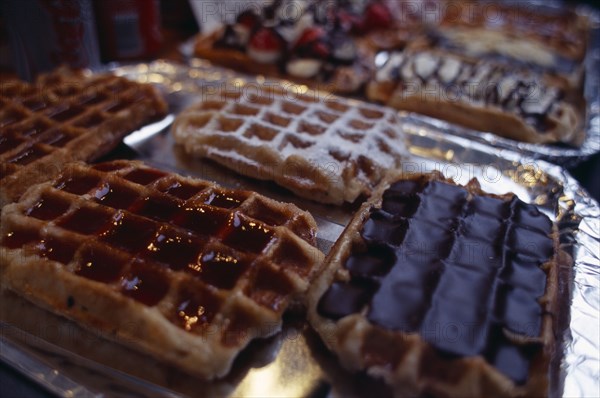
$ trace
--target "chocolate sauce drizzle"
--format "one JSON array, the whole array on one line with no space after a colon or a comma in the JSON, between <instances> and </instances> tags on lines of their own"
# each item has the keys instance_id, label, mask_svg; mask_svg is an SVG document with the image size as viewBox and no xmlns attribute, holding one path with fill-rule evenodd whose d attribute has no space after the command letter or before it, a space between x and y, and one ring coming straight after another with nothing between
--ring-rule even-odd
<instances>
[{"instance_id":1,"label":"chocolate sauce drizzle","mask_svg":"<svg viewBox=\"0 0 600 398\"><path fill-rule=\"evenodd\" d=\"M545 291L546 273L539 267L550 259L554 252L551 221L534 207L521 201L515 195L510 201L479 195L469 196L465 188L437 181L407 180L394 183L384 194L381 210L373 208L360 233L365 245L356 245L345 265L351 276L350 282L334 282L319 301L318 310L322 316L335 319L364 311L369 321L386 329L418 334L442 354L457 357L481 355L491 364L519 385L526 382L531 359L541 349L538 343L516 343L507 338L505 331L534 339L541 334L542 308L538 301Z\"/></svg>"},{"instance_id":2,"label":"chocolate sauce drizzle","mask_svg":"<svg viewBox=\"0 0 600 398\"><path fill-rule=\"evenodd\" d=\"M550 73L570 75L576 72L579 63L558 54L554 54L554 61L551 66L545 66L534 62L522 60L518 58L509 56L498 52L489 51L479 54L484 60L500 64L517 66L521 68L526 68L534 70L538 73L550 72ZM462 46L445 37L442 33L432 31L427 34L433 45L450 51L464 55L468 55Z\"/></svg>"},{"instance_id":3,"label":"chocolate sauce drizzle","mask_svg":"<svg viewBox=\"0 0 600 398\"><path fill-rule=\"evenodd\" d=\"M549 122L549 117L558 101L562 100L563 94L558 88L546 86L536 74L530 74L496 63L483 60L474 64L463 62L458 58L448 54L441 56L432 52L423 51L411 53L393 53L380 69L387 72L383 79L390 79L403 83L403 89L407 96L418 95L429 98L434 97L441 101L458 101L470 103L476 106L495 106L507 112L516 114L541 133L547 132L553 125Z\"/></svg>"}]
</instances>

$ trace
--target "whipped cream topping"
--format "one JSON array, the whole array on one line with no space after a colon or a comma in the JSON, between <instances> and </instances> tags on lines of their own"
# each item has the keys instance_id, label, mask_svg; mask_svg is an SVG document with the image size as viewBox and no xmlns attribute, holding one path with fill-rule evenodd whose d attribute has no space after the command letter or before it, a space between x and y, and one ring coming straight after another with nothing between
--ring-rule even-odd
<instances>
[{"instance_id":1,"label":"whipped cream topping","mask_svg":"<svg viewBox=\"0 0 600 398\"><path fill-rule=\"evenodd\" d=\"M438 72L439 77L442 82L448 84L453 82L458 76L461 70L461 62L455 59L451 58L447 58L442 61L442 65L439 67Z\"/></svg>"},{"instance_id":2,"label":"whipped cream topping","mask_svg":"<svg viewBox=\"0 0 600 398\"><path fill-rule=\"evenodd\" d=\"M280 51L270 50L262 50L252 47L254 46L249 46L247 50L247 55L252 59L259 63L271 64L274 63L280 59L282 55Z\"/></svg>"},{"instance_id":3,"label":"whipped cream topping","mask_svg":"<svg viewBox=\"0 0 600 398\"><path fill-rule=\"evenodd\" d=\"M286 68L287 73L293 76L300 78L310 78L316 76L320 72L323 62L319 60L313 59L308 59L300 58L291 60L287 63Z\"/></svg>"},{"instance_id":4,"label":"whipped cream topping","mask_svg":"<svg viewBox=\"0 0 600 398\"><path fill-rule=\"evenodd\" d=\"M392 53L388 59L378 70L376 78L380 82L389 81L402 82L407 96L438 94L440 99L465 102L475 106L492 106L518 115L539 131L544 131L545 127L544 119L551 115L562 94L557 88L545 86L539 75L483 61L471 63L449 54L442 55L432 51L418 51L414 52Z\"/></svg>"},{"instance_id":5,"label":"whipped cream topping","mask_svg":"<svg viewBox=\"0 0 600 398\"><path fill-rule=\"evenodd\" d=\"M415 55L414 62L414 70L418 77L425 81L430 78L430 77L438 68L440 60L438 57L436 57L429 53L423 52Z\"/></svg>"},{"instance_id":6,"label":"whipped cream topping","mask_svg":"<svg viewBox=\"0 0 600 398\"><path fill-rule=\"evenodd\" d=\"M398 70L399 67L403 64L404 60L404 53L396 52L391 54L385 63L378 70L376 74L376 80L381 81L390 80L393 72Z\"/></svg>"}]
</instances>

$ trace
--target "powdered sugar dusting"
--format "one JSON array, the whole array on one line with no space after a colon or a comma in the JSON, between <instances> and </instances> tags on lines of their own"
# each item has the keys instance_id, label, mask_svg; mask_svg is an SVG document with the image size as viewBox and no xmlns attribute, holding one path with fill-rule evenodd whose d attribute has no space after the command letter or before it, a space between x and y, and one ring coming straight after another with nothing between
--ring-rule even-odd
<instances>
[{"instance_id":1,"label":"powdered sugar dusting","mask_svg":"<svg viewBox=\"0 0 600 398\"><path fill-rule=\"evenodd\" d=\"M284 90L267 90L258 95L234 95L221 93L210 99L205 99L189 108L181 114L174 130L176 141L185 145L193 141L196 151L215 156L217 150L224 157L228 156L246 164L253 162L260 163L265 151L280 165L298 157L327 178L332 180L352 177L373 186L385 171L398 165L401 154L407 153L400 137L401 124L394 110L353 100L344 99L311 91L299 94ZM196 122L208 117L208 122Z\"/></svg>"}]
</instances>

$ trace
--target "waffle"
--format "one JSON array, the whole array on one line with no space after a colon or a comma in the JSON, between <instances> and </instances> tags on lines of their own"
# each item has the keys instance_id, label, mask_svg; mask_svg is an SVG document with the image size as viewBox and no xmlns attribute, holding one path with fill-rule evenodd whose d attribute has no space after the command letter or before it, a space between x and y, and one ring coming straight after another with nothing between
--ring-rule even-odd
<instances>
[{"instance_id":1,"label":"waffle","mask_svg":"<svg viewBox=\"0 0 600 398\"><path fill-rule=\"evenodd\" d=\"M116 340L173 365L190 374L208 379L226 374L239 351L252 339L272 335L281 328L281 314L306 289L323 256L315 247L316 224L310 215L291 205L276 202L252 192L223 189L211 183L163 172L133 161L115 161L92 166L70 162L55 180L31 187L17 203L7 205L2 210L0 252L3 285L42 307L75 320L84 326L111 336Z\"/></svg>"},{"instance_id":2,"label":"waffle","mask_svg":"<svg viewBox=\"0 0 600 398\"><path fill-rule=\"evenodd\" d=\"M374 0L360 2L301 0L282 0L263 7L255 5L237 15L235 21L227 21L217 29L201 34L195 42L194 54L215 63L246 73L286 79L318 89L336 93L350 94L362 89L374 70L375 44L390 46L406 40L406 34L371 35L393 23L390 12L385 2Z\"/></svg>"},{"instance_id":3,"label":"waffle","mask_svg":"<svg viewBox=\"0 0 600 398\"><path fill-rule=\"evenodd\" d=\"M566 7L554 9L550 7L532 7L526 4L502 4L496 3L458 2L439 9L439 18L433 26L429 26L427 37L424 41L428 47L442 49L475 60L485 60L513 67L517 65L546 75L554 80L566 90L581 93L583 88L584 74L583 62L589 41L590 31L588 18Z\"/></svg>"},{"instance_id":4,"label":"waffle","mask_svg":"<svg viewBox=\"0 0 600 398\"><path fill-rule=\"evenodd\" d=\"M370 100L383 102L395 108L415 112L442 119L481 131L487 131L518 141L543 144L561 142L579 146L584 139L583 116L574 104L584 99L567 99L560 88L552 84L536 73L484 61L474 62L449 53L426 50L393 52L367 87L367 95Z\"/></svg>"},{"instance_id":5,"label":"waffle","mask_svg":"<svg viewBox=\"0 0 600 398\"><path fill-rule=\"evenodd\" d=\"M471 37L475 43L487 37L486 32L498 32L505 38L504 42L529 44L526 51L520 52L510 52L510 47L504 46L499 42L494 42L493 49L502 52L503 48L507 50L503 55L522 57L535 64L543 65L550 61L571 60L580 62L584 59L589 39L589 19L580 15L575 11L566 7L554 9L522 4L495 4L470 2L457 2L450 7L446 7L442 13L439 25L442 29L465 28L471 32Z\"/></svg>"},{"instance_id":6,"label":"waffle","mask_svg":"<svg viewBox=\"0 0 600 398\"><path fill-rule=\"evenodd\" d=\"M197 39L194 49L194 56L208 60L214 64L233 69L246 74L266 76L273 78L288 79L298 84L304 84L314 89L324 90L339 94L352 94L357 92L367 83L375 68L373 61L375 56L369 44L377 41L371 39L362 43L358 48L357 61L351 65L341 65L319 72L319 76L305 77L301 75L295 75L281 68L279 64L256 62L244 52L233 49L220 48L215 44L223 35L224 27L207 35L202 35ZM295 60L299 62L305 61L306 65L298 64L298 70L305 71L312 67L312 60ZM384 40L379 38L378 43ZM385 39L389 42L393 39Z\"/></svg>"},{"instance_id":7,"label":"waffle","mask_svg":"<svg viewBox=\"0 0 600 398\"><path fill-rule=\"evenodd\" d=\"M324 269L309 290L309 320L329 348L338 355L342 365L353 371L364 370L371 375L382 378L393 390L396 396L478 397L483 396L546 396L548 392L549 361L554 349L554 320L557 314L559 244L557 227L532 205L526 204L512 194L500 196L483 193L475 179L466 186L458 186L437 174L394 176L385 182L355 216L324 262Z\"/></svg>"},{"instance_id":8,"label":"waffle","mask_svg":"<svg viewBox=\"0 0 600 398\"><path fill-rule=\"evenodd\" d=\"M584 66L583 61L564 58L548 49L541 48L536 42L523 37L512 37L501 31L455 26L451 27L440 27L433 29L425 36L414 42L412 47L446 51L474 61L481 60L510 67L516 66L534 71L548 79L565 91L577 94L583 92L584 74Z\"/></svg>"},{"instance_id":9,"label":"waffle","mask_svg":"<svg viewBox=\"0 0 600 398\"><path fill-rule=\"evenodd\" d=\"M167 109L167 105L152 86L136 83L109 74L88 76L82 73L60 68L49 74L40 76L34 84L13 80L0 82L0 185L0 205L15 201L29 186L49 179L57 174L65 162L76 160L88 161L100 157L118 144L122 137L152 120L164 115Z\"/></svg>"},{"instance_id":10,"label":"waffle","mask_svg":"<svg viewBox=\"0 0 600 398\"><path fill-rule=\"evenodd\" d=\"M397 132L402 127L393 111L312 91L302 94L280 90L271 85L258 94L244 95L241 89L236 92L223 90L211 96L207 96L180 114L175 121L172 130L176 141L189 154L214 160L239 173L259 179L272 180L300 196L326 203L354 202L361 195L368 195L387 170L397 165L403 147Z\"/></svg>"}]
</instances>

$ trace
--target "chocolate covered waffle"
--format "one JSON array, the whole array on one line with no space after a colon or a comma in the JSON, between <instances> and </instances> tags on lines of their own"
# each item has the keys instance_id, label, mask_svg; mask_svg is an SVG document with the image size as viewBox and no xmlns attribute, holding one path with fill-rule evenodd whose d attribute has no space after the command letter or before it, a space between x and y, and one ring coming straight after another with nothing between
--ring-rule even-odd
<instances>
[{"instance_id":1,"label":"chocolate covered waffle","mask_svg":"<svg viewBox=\"0 0 600 398\"><path fill-rule=\"evenodd\" d=\"M116 161L92 166L70 162L54 181L32 186L18 202L5 206L2 211L0 233L1 284L27 299L58 314L71 318L88 328L105 333L116 340L174 365L190 374L210 379L227 373L235 357L252 339L272 335L280 329L282 314L291 302L304 292L323 256L315 247L316 224L309 214L292 205L276 202L253 192L225 189L206 181L178 176L131 161Z\"/></svg>"},{"instance_id":2,"label":"chocolate covered waffle","mask_svg":"<svg viewBox=\"0 0 600 398\"><path fill-rule=\"evenodd\" d=\"M483 193L475 179L466 186L459 186L437 174L389 178L354 217L326 259L324 269L309 291L309 321L346 368L383 378L397 396L479 397L484 396L546 396L548 392L549 361L554 349L554 321L557 315L558 233L555 225L534 206L523 202L511 193L500 196Z\"/></svg>"},{"instance_id":3,"label":"chocolate covered waffle","mask_svg":"<svg viewBox=\"0 0 600 398\"><path fill-rule=\"evenodd\" d=\"M449 53L425 50L393 52L379 69L373 81L368 84L367 95L369 99L382 102L398 109L412 111L463 125L476 130L487 131L518 141L543 144L561 142L577 146L584 140L583 115L575 104L584 100L567 100L562 90L540 75L533 72L484 61L471 61Z\"/></svg>"},{"instance_id":4,"label":"chocolate covered waffle","mask_svg":"<svg viewBox=\"0 0 600 398\"><path fill-rule=\"evenodd\" d=\"M370 77L374 69L374 48L370 45L382 41L396 43L396 36L369 40L369 33L391 27L393 19L384 1L371 0L362 2L299 0L283 0L261 7L252 7L236 16L235 21L228 21L218 29L200 36L195 43L195 55L243 72L287 79L316 88L338 93L353 93L360 89Z\"/></svg>"},{"instance_id":5,"label":"chocolate covered waffle","mask_svg":"<svg viewBox=\"0 0 600 398\"><path fill-rule=\"evenodd\" d=\"M55 176L66 162L76 160L88 161L102 156L119 143L126 134L166 114L167 107L160 95L152 86L133 82L123 78L107 74L89 75L64 69L59 69L51 73L40 76L34 84L14 80L0 81L0 186L0 206L15 200L32 184L44 181Z\"/></svg>"},{"instance_id":6,"label":"chocolate covered waffle","mask_svg":"<svg viewBox=\"0 0 600 398\"><path fill-rule=\"evenodd\" d=\"M280 89L268 86L258 94L246 94L245 90L231 91L222 90L212 96L207 96L178 115L172 128L175 140L190 155L212 159L239 173L256 178L274 181L300 196L327 203L353 202L361 195L368 195L389 168L398 164L403 147L398 134L401 126L394 111L355 101L346 100L327 94L311 91L301 94L297 91Z\"/></svg>"}]
</instances>

